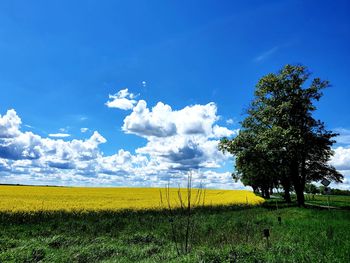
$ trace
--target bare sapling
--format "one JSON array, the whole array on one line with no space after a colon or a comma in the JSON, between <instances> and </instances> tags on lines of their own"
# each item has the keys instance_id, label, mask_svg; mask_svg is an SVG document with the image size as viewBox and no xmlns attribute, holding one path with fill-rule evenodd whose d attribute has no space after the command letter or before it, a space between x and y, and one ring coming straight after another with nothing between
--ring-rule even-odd
<instances>
[{"instance_id":1,"label":"bare sapling","mask_svg":"<svg viewBox=\"0 0 350 263\"><path fill-rule=\"evenodd\" d=\"M193 211L195 207L204 206L205 204L205 195L206 193L201 183L197 189L193 189L193 175L191 171L187 175L187 181L186 188L182 188L179 186L175 194L175 189L170 189L169 183L166 187L164 193L164 197L162 191L160 191L160 199L161 207L166 209L171 227L171 236L175 246L178 255L190 253L191 245L195 230L195 223L193 219Z\"/></svg>"}]
</instances>

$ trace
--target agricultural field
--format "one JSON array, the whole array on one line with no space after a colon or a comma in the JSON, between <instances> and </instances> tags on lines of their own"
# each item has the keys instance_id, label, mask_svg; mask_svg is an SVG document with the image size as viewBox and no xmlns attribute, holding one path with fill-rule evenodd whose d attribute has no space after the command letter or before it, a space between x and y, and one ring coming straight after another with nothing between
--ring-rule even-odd
<instances>
[{"instance_id":1,"label":"agricultural field","mask_svg":"<svg viewBox=\"0 0 350 263\"><path fill-rule=\"evenodd\" d=\"M346 210L303 208L283 204L281 200L272 200L261 203L261 197L254 197L253 193L244 191L231 191L207 190L206 199L211 204L195 206L189 215L187 210L177 206L178 189L170 189L174 208L170 210L161 208L159 189L107 188L78 188L1 186L0 234L0 262L159 262L350 262L350 212ZM188 246L185 250L186 229L189 229ZM97 207L98 202L91 202L91 195L103 204ZM266 228L269 232L269 237L263 236ZM12 201L11 209L5 203ZM42 206L35 203L44 200ZM194 196L198 193L193 189ZM15 201L22 205L16 206ZM119 199L123 193L124 199Z\"/></svg>"},{"instance_id":2,"label":"agricultural field","mask_svg":"<svg viewBox=\"0 0 350 263\"><path fill-rule=\"evenodd\" d=\"M173 208L180 207L179 196L179 189L173 188L100 188L66 187L14 186L0 186L0 211L8 211L12 212L19 211L56 211L60 210L71 211L94 211L109 210L113 211L125 209L132 210L159 209L167 208L169 205ZM209 206L218 205L256 205L265 202L263 198L257 196L250 191L240 190L214 190L192 189L192 199L193 205ZM186 189L181 189L180 193L185 200L188 193ZM166 197L168 192L169 199Z\"/></svg>"},{"instance_id":3,"label":"agricultural field","mask_svg":"<svg viewBox=\"0 0 350 263\"><path fill-rule=\"evenodd\" d=\"M335 207L350 210L350 196L330 195L316 195L308 194L306 195L305 196L305 200L307 204L309 204L327 206Z\"/></svg>"}]
</instances>

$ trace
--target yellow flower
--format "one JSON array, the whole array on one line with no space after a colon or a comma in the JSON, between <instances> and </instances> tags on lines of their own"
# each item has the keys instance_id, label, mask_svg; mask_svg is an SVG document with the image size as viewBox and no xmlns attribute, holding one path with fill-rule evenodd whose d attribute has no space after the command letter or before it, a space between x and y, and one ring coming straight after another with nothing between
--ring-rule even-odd
<instances>
[{"instance_id":1,"label":"yellow flower","mask_svg":"<svg viewBox=\"0 0 350 263\"><path fill-rule=\"evenodd\" d=\"M166 189L162 188L100 188L66 187L51 187L29 186L0 186L0 211L9 211L13 212L18 211L55 211L59 210L72 211L90 211L130 209L134 210L155 209L167 208L169 201L172 208L180 206L177 188L169 188L169 197L166 201L165 196ZM203 190L200 200L196 205L215 205L244 204L255 205L265 201L252 192L244 190ZM199 189L192 189L192 204L194 201ZM186 189L181 189L181 193L184 199L187 196Z\"/></svg>"}]
</instances>

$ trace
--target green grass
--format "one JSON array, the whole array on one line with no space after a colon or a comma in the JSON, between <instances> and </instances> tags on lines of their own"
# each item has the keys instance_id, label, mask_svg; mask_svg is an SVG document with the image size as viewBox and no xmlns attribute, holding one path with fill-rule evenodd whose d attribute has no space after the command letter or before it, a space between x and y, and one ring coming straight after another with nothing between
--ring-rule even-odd
<instances>
[{"instance_id":1,"label":"green grass","mask_svg":"<svg viewBox=\"0 0 350 263\"><path fill-rule=\"evenodd\" d=\"M112 212L69 213L65 212L27 214L23 213L12 214L0 213L0 262L350 262L350 211L322 210L291 207L275 210L270 206L250 208L234 207L204 208L196 210L192 218L194 223L194 230L190 253L178 255L172 237L171 224L176 224L185 218L178 211L172 217L174 223L169 223L169 215L164 211L154 211L134 212L130 211ZM264 228L269 228L271 234L268 245L262 234ZM282 219L281 225L276 219L279 215ZM176 232L183 228L177 227Z\"/></svg>"},{"instance_id":2,"label":"green grass","mask_svg":"<svg viewBox=\"0 0 350 263\"><path fill-rule=\"evenodd\" d=\"M350 209L350 196L329 195L316 195L308 194L304 196L307 203L309 203L319 205L328 206L328 197L329 199L329 205L331 206L340 208L345 209Z\"/></svg>"},{"instance_id":3,"label":"green grass","mask_svg":"<svg viewBox=\"0 0 350 263\"><path fill-rule=\"evenodd\" d=\"M345 210L350 210L350 196L344 195L321 195L305 194L305 203L320 206L328 206L329 202L329 206ZM277 206L284 207L296 206L296 196L292 194L291 197L293 203L289 204L285 203L281 195L282 194L274 194L272 198L266 201L263 205L263 206L268 207L276 207L276 203L277 201ZM328 199L329 197L329 201L328 203Z\"/></svg>"}]
</instances>

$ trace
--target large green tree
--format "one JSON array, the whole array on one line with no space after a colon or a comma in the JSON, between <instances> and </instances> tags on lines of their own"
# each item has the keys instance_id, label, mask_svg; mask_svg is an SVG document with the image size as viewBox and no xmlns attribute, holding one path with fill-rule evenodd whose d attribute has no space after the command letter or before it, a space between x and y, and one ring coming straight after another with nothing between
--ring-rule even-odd
<instances>
[{"instance_id":1,"label":"large green tree","mask_svg":"<svg viewBox=\"0 0 350 263\"><path fill-rule=\"evenodd\" d=\"M220 149L232 153L235 157L236 176L248 185L260 188L264 194L268 188L280 185L284 188L286 200L290 201L289 192L293 186L299 205L304 205L304 191L306 183L326 178L332 181L341 182L343 177L337 170L328 163L333 152L331 147L335 141L333 139L337 134L327 130L322 122L314 118L312 114L316 109L314 102L319 100L322 96L322 90L330 85L327 81L323 81L318 78L309 80L310 74L304 66L296 65L287 65L276 74L269 74L260 79L256 86L254 99L247 111L247 117L243 120L241 129L237 137L233 139L223 138L219 145Z\"/></svg>"}]
</instances>

